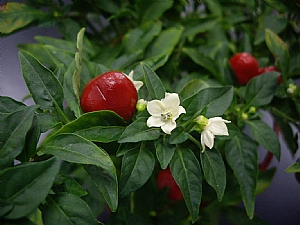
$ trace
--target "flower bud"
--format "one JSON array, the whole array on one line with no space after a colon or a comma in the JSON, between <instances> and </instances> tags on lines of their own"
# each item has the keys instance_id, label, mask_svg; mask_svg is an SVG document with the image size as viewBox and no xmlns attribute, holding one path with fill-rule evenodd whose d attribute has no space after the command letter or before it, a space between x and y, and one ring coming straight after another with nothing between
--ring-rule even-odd
<instances>
[{"instance_id":1,"label":"flower bud","mask_svg":"<svg viewBox=\"0 0 300 225\"><path fill-rule=\"evenodd\" d=\"M139 99L136 105L136 109L139 111L137 112L141 112L145 110L147 106L147 101L146 101L143 99Z\"/></svg>"},{"instance_id":2,"label":"flower bud","mask_svg":"<svg viewBox=\"0 0 300 225\"><path fill-rule=\"evenodd\" d=\"M194 128L196 128L194 129L200 133L203 131L208 122L208 119L202 115L201 115L197 117L194 121L196 124Z\"/></svg>"}]
</instances>

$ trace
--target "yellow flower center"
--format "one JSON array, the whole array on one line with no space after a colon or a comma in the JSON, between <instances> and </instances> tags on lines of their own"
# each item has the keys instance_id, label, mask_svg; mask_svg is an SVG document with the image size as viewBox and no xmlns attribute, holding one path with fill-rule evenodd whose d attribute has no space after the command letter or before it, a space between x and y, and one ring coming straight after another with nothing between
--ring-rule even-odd
<instances>
[{"instance_id":1,"label":"yellow flower center","mask_svg":"<svg viewBox=\"0 0 300 225\"><path fill-rule=\"evenodd\" d=\"M161 115L162 119L166 121L167 120L173 119L172 118L172 112L168 110L167 110L163 113L161 113Z\"/></svg>"}]
</instances>

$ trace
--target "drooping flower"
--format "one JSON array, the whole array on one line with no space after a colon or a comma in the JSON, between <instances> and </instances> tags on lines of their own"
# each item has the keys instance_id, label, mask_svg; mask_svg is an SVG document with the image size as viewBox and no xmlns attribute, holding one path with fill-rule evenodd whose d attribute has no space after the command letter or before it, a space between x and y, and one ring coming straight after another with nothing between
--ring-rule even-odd
<instances>
[{"instance_id":1,"label":"drooping flower","mask_svg":"<svg viewBox=\"0 0 300 225\"><path fill-rule=\"evenodd\" d=\"M148 101L147 108L148 112L152 115L147 119L147 126L150 127L161 127L164 133L169 134L171 134L171 131L176 128L176 120L182 113L186 113L185 109L181 106L180 105L180 101L179 97L177 93L165 93L165 98L161 100L153 100L149 102Z\"/></svg>"},{"instance_id":2,"label":"drooping flower","mask_svg":"<svg viewBox=\"0 0 300 225\"><path fill-rule=\"evenodd\" d=\"M215 117L208 119L203 116L200 116L195 119L195 121L197 124L195 127L196 130L201 133L201 139L202 153L205 149L205 145L211 149L213 148L215 135L224 135L229 136L228 129L225 123L229 123L232 121L225 120L220 117Z\"/></svg>"},{"instance_id":3,"label":"drooping flower","mask_svg":"<svg viewBox=\"0 0 300 225\"><path fill-rule=\"evenodd\" d=\"M143 86L143 82L141 81L136 81L133 79L133 75L134 71L132 70L129 74L129 75L124 74L133 82L133 83L137 91Z\"/></svg>"}]
</instances>

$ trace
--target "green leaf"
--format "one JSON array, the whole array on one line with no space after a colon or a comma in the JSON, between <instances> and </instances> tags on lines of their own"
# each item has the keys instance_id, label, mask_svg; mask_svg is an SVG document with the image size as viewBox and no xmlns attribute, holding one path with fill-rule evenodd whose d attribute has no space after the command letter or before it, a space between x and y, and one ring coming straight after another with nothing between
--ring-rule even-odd
<instances>
[{"instance_id":1,"label":"green leaf","mask_svg":"<svg viewBox=\"0 0 300 225\"><path fill-rule=\"evenodd\" d=\"M204 89L200 91L196 94L182 102L183 107L185 108L187 113L184 117L184 119L196 118L201 113L204 108L208 108L205 114L206 117L213 117L223 115L231 103L233 96L233 87L231 86L225 86L223 87L211 87Z\"/></svg>"},{"instance_id":2,"label":"green leaf","mask_svg":"<svg viewBox=\"0 0 300 225\"><path fill-rule=\"evenodd\" d=\"M68 121L62 109L63 102L64 98L63 91L62 87L60 83L52 72L42 65L32 56L26 52L20 51L18 55L20 59L22 71L22 74L29 90L36 104L38 104L42 109L49 110L56 110L59 114L64 120Z\"/></svg>"},{"instance_id":3,"label":"green leaf","mask_svg":"<svg viewBox=\"0 0 300 225\"><path fill-rule=\"evenodd\" d=\"M3 34L8 34L14 31L24 27L36 20L40 20L46 16L47 14L44 12L31 7L25 4L22 4L13 2L9 2L4 5L4 10L1 11L1 20L0 33Z\"/></svg>"},{"instance_id":4,"label":"green leaf","mask_svg":"<svg viewBox=\"0 0 300 225\"><path fill-rule=\"evenodd\" d=\"M177 126L172 132L170 138L170 144L179 144L185 142L188 138L188 134L185 130L185 128L181 126Z\"/></svg>"},{"instance_id":5,"label":"green leaf","mask_svg":"<svg viewBox=\"0 0 300 225\"><path fill-rule=\"evenodd\" d=\"M85 224L96 225L98 224L91 211L87 203L80 198L74 195L67 193L62 193L55 195L49 195L47 198L47 203L42 208L42 213L44 225L57 225L58 220L60 224L69 225L81 225Z\"/></svg>"},{"instance_id":6,"label":"green leaf","mask_svg":"<svg viewBox=\"0 0 300 225\"><path fill-rule=\"evenodd\" d=\"M125 130L120 137L118 141L119 143L132 142L137 142L149 140L155 140L159 138L160 134L160 129L156 128L149 128L147 125L145 119L147 118L139 118L133 122L128 126L127 126Z\"/></svg>"},{"instance_id":7,"label":"green leaf","mask_svg":"<svg viewBox=\"0 0 300 225\"><path fill-rule=\"evenodd\" d=\"M279 141L277 135L273 129L264 122L259 120L249 120L245 122L249 125L251 134L255 141L269 151L274 154L278 161L280 161L281 149Z\"/></svg>"},{"instance_id":8,"label":"green leaf","mask_svg":"<svg viewBox=\"0 0 300 225\"><path fill-rule=\"evenodd\" d=\"M146 148L144 144L142 144L139 150L135 151L129 151L123 156L121 169L120 186L120 196L121 198L138 189L144 185L151 175L155 165L155 159L152 153Z\"/></svg>"},{"instance_id":9,"label":"green leaf","mask_svg":"<svg viewBox=\"0 0 300 225\"><path fill-rule=\"evenodd\" d=\"M154 22L148 22L150 23L146 23L141 26L129 31L124 37L123 39L123 43L124 51L129 54L136 52L141 50L144 51L148 45L153 39L156 36L160 33L162 26L162 24L157 22L153 23Z\"/></svg>"},{"instance_id":10,"label":"green leaf","mask_svg":"<svg viewBox=\"0 0 300 225\"><path fill-rule=\"evenodd\" d=\"M253 218L254 212L255 194L258 172L257 159L258 161L257 150L257 145L245 134L241 133L240 135L237 135L226 144L225 149L225 153L227 161L229 165L233 170L234 174L237 179L240 186L240 190L246 211L249 218Z\"/></svg>"},{"instance_id":11,"label":"green leaf","mask_svg":"<svg viewBox=\"0 0 300 225\"><path fill-rule=\"evenodd\" d=\"M186 83L180 91L179 94L180 98L182 102L196 94L200 91L206 88L214 86L220 86L218 82L217 84L214 80L207 80L201 79L195 78L197 79L193 79Z\"/></svg>"},{"instance_id":12,"label":"green leaf","mask_svg":"<svg viewBox=\"0 0 300 225\"><path fill-rule=\"evenodd\" d=\"M145 81L149 94L152 99L157 99L159 100L164 98L165 96L165 92L166 92L162 82L156 73L147 65L143 63L141 63L141 64L143 71Z\"/></svg>"},{"instance_id":13,"label":"green leaf","mask_svg":"<svg viewBox=\"0 0 300 225\"><path fill-rule=\"evenodd\" d=\"M281 38L275 34L275 33L268 29L266 29L265 33L266 37L265 41L267 45L267 46L277 60L277 65L280 71L283 75L283 77L284 79L287 73L288 75L289 67L289 63L290 59L289 55L288 48L287 44L283 42Z\"/></svg>"},{"instance_id":14,"label":"green leaf","mask_svg":"<svg viewBox=\"0 0 300 225\"><path fill-rule=\"evenodd\" d=\"M193 152L189 149L184 149L178 146L175 151L174 155L171 161L170 166L171 172L176 182L180 188L182 193L184 197L185 202L190 213L192 218L192 222L194 222L198 219L199 209L201 201L202 193L202 175L200 166L199 162Z\"/></svg>"},{"instance_id":15,"label":"green leaf","mask_svg":"<svg viewBox=\"0 0 300 225\"><path fill-rule=\"evenodd\" d=\"M89 193L85 190L83 188L80 183L77 182L74 178L64 174L59 174L56 178L56 183L59 182L60 188L59 186L59 191L62 192L67 192L71 194L73 194L77 196L84 196L88 194ZM61 188L62 186L62 190Z\"/></svg>"},{"instance_id":16,"label":"green leaf","mask_svg":"<svg viewBox=\"0 0 300 225\"><path fill-rule=\"evenodd\" d=\"M30 54L36 58L41 64L49 66L51 68L55 68L59 62L55 59L54 59L52 55L49 51L43 44L37 43L25 43L27 44L22 44L18 45L18 47L19 49L29 53Z\"/></svg>"},{"instance_id":17,"label":"green leaf","mask_svg":"<svg viewBox=\"0 0 300 225\"><path fill-rule=\"evenodd\" d=\"M91 177L93 181L98 189L102 194L110 208L114 213L117 209L118 203L118 186L117 175L101 168L93 165L84 165L84 167L87 172Z\"/></svg>"},{"instance_id":18,"label":"green leaf","mask_svg":"<svg viewBox=\"0 0 300 225\"><path fill-rule=\"evenodd\" d=\"M79 117L82 113L79 100L76 95L73 88L73 76L75 69L76 71L75 60L73 60L73 61L69 66L64 76L63 88L64 92L64 98L66 99L68 106L73 113L74 113L76 117Z\"/></svg>"},{"instance_id":19,"label":"green leaf","mask_svg":"<svg viewBox=\"0 0 300 225\"><path fill-rule=\"evenodd\" d=\"M145 23L149 21L153 21L157 20L162 16L165 11L172 7L174 1L172 0L168 1L159 2L153 1L137 1L135 2L135 6L137 10L141 24Z\"/></svg>"},{"instance_id":20,"label":"green leaf","mask_svg":"<svg viewBox=\"0 0 300 225\"><path fill-rule=\"evenodd\" d=\"M57 115L50 113L37 113L36 116L38 120L38 124L40 128L41 133L44 133L53 128L59 125L61 125L61 122L58 120Z\"/></svg>"},{"instance_id":21,"label":"green leaf","mask_svg":"<svg viewBox=\"0 0 300 225\"><path fill-rule=\"evenodd\" d=\"M0 121L2 121L5 117L9 115L13 112L17 110L20 106L24 106L26 105L21 102L19 102L15 100L12 98L5 96L0 96Z\"/></svg>"},{"instance_id":22,"label":"green leaf","mask_svg":"<svg viewBox=\"0 0 300 225\"><path fill-rule=\"evenodd\" d=\"M226 185L226 170L222 156L219 151L213 148L214 149L204 151L204 152L200 154L201 159L201 163L204 174L204 176L209 185L213 187L215 190L217 194L218 200L221 201L223 197L225 191Z\"/></svg>"},{"instance_id":23,"label":"green leaf","mask_svg":"<svg viewBox=\"0 0 300 225\"><path fill-rule=\"evenodd\" d=\"M240 207L235 206L232 206L224 208L224 213L230 224L235 225L242 225L240 224L247 225L267 225L270 224L266 222L261 219L257 216L254 216L253 219L250 220L245 213Z\"/></svg>"},{"instance_id":24,"label":"green leaf","mask_svg":"<svg viewBox=\"0 0 300 225\"><path fill-rule=\"evenodd\" d=\"M102 110L103 111L98 111L86 113L69 123L65 125L60 129L49 137L48 139L56 135L63 133L72 133L77 134L88 140L92 141L103 142L107 143L108 142L115 141L118 139L125 129L125 127L116 125L125 125L125 120L112 111Z\"/></svg>"},{"instance_id":25,"label":"green leaf","mask_svg":"<svg viewBox=\"0 0 300 225\"><path fill-rule=\"evenodd\" d=\"M300 172L300 160L299 158L296 162L291 165L286 169L285 168L285 172L290 173L295 173Z\"/></svg>"},{"instance_id":26,"label":"green leaf","mask_svg":"<svg viewBox=\"0 0 300 225\"><path fill-rule=\"evenodd\" d=\"M44 45L44 48L49 52L51 59L55 62L56 66L60 66L58 65L62 64L67 67L71 64L75 54L76 53L72 52L58 48L55 47L51 45Z\"/></svg>"},{"instance_id":27,"label":"green leaf","mask_svg":"<svg viewBox=\"0 0 300 225\"><path fill-rule=\"evenodd\" d=\"M97 146L93 143L82 137L76 134L67 133L63 133L55 136L39 147L38 150L44 153L49 154L55 155L66 161L71 162L85 164L90 164L102 167L104 169L112 173L116 173L115 167L109 155L101 148Z\"/></svg>"},{"instance_id":28,"label":"green leaf","mask_svg":"<svg viewBox=\"0 0 300 225\"><path fill-rule=\"evenodd\" d=\"M169 144L169 135L163 135L162 137L155 141L155 146L157 158L159 162L161 167L163 170L166 169L170 162L174 154L176 147L176 145L173 145Z\"/></svg>"},{"instance_id":29,"label":"green leaf","mask_svg":"<svg viewBox=\"0 0 300 225\"><path fill-rule=\"evenodd\" d=\"M277 84L278 76L279 74L276 72L269 72L253 78L247 83L245 91L245 99L248 106L253 106L257 107L267 105L271 102L275 93Z\"/></svg>"},{"instance_id":30,"label":"green leaf","mask_svg":"<svg viewBox=\"0 0 300 225\"><path fill-rule=\"evenodd\" d=\"M60 160L56 156L46 161L33 163L21 164L17 166L9 168L3 171L1 175L0 190L0 197L10 202L13 207L11 211L6 215L6 218L13 219L20 218L28 214L32 211L44 200L51 188L56 175L58 173L60 165Z\"/></svg>"},{"instance_id":31,"label":"green leaf","mask_svg":"<svg viewBox=\"0 0 300 225\"><path fill-rule=\"evenodd\" d=\"M82 47L83 43L83 39L85 30L85 28L83 28L78 32L77 37L77 45L76 43L77 50L75 54L75 64L76 68L73 75L72 80L73 87L74 93L78 100L80 99L80 89L81 71L82 65L81 67L82 61L82 53L83 49Z\"/></svg>"},{"instance_id":32,"label":"green leaf","mask_svg":"<svg viewBox=\"0 0 300 225\"><path fill-rule=\"evenodd\" d=\"M265 13L261 16L259 18L259 23L254 40L254 45L258 45L264 41L267 35L265 33L266 30L268 30L272 32L277 34L284 30L287 25L288 21L285 15L276 15L272 13L267 13L269 12Z\"/></svg>"},{"instance_id":33,"label":"green leaf","mask_svg":"<svg viewBox=\"0 0 300 225\"><path fill-rule=\"evenodd\" d=\"M220 73L216 61L200 52L200 51L194 48L183 48L183 52L189 56L195 63L201 66L211 73L219 82L222 78L220 77Z\"/></svg>"},{"instance_id":34,"label":"green leaf","mask_svg":"<svg viewBox=\"0 0 300 225\"><path fill-rule=\"evenodd\" d=\"M24 107L26 106L22 106L18 110L10 114L1 121L0 135L1 139L0 145L1 149L0 154L0 169L2 169L6 166L13 163L14 158L21 153L25 145L26 136L33 123L33 119L36 108L36 106Z\"/></svg>"},{"instance_id":35,"label":"green leaf","mask_svg":"<svg viewBox=\"0 0 300 225\"><path fill-rule=\"evenodd\" d=\"M159 36L155 39L154 40L147 49L147 53L145 54L145 58L151 58L156 56L165 55L171 55L175 47L179 41L181 35L183 31L183 27L171 27L161 32ZM156 2L159 3L163 3L161 2Z\"/></svg>"}]
</instances>

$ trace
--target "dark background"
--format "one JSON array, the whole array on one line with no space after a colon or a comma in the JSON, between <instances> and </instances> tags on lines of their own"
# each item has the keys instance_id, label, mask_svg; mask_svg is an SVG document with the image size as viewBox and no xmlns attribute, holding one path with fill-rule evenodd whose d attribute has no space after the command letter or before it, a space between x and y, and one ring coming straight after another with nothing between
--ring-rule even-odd
<instances>
[{"instance_id":1,"label":"dark background","mask_svg":"<svg viewBox=\"0 0 300 225\"><path fill-rule=\"evenodd\" d=\"M287 147L281 140L282 151L281 160L279 164L275 158L272 160L271 167L276 167L277 171L271 184L267 190L256 198L256 202L255 211L257 215L272 225L296 225L300 224L300 185L296 180L294 174L287 174L284 170L297 160L300 156L300 150L293 158ZM17 55L18 51L17 44L26 43L35 43L34 36L39 35L58 37L60 36L58 32L55 28L31 28L31 29L13 34L7 37L0 39L0 95L12 97L20 102L24 96L28 94L28 90L22 76L18 57ZM260 161L264 157L266 153L264 149L261 149L259 153L259 157ZM266 121L271 124L273 124L271 118L266 115ZM25 102L28 106L34 103L30 100L26 100Z\"/></svg>"}]
</instances>

